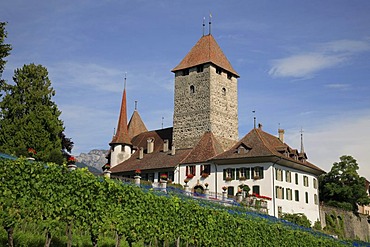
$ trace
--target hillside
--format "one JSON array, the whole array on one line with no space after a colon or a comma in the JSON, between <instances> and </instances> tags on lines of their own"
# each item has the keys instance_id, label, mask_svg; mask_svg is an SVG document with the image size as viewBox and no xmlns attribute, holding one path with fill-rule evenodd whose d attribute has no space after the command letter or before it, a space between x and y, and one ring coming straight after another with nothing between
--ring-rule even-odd
<instances>
[{"instance_id":1,"label":"hillside","mask_svg":"<svg viewBox=\"0 0 370 247\"><path fill-rule=\"evenodd\" d=\"M102 166L107 163L106 155L108 151L109 150L102 150L94 149L86 153L81 153L80 155L76 156L75 157L79 163L82 163L87 166L93 168L90 172L97 173L93 171L98 171L96 172L101 173L102 171Z\"/></svg>"}]
</instances>

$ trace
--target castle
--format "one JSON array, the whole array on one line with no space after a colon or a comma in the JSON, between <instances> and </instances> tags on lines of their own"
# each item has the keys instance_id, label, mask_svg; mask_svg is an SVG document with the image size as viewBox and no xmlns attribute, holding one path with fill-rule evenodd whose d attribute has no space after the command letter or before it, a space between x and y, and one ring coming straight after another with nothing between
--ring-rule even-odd
<instances>
[{"instance_id":1,"label":"castle","mask_svg":"<svg viewBox=\"0 0 370 247\"><path fill-rule=\"evenodd\" d=\"M239 77L212 35L208 34L202 36L190 51L172 71L175 75L173 127L148 131L136 108L127 125L126 91L124 87L117 130L111 142L108 157L112 176L133 177L137 169L141 170L141 178L153 182L158 182L161 175L166 174L171 182L183 185L187 184L193 190L209 190L216 199L222 191L232 196L245 185L249 186L253 195L264 200L268 214L278 217L282 213L304 213L314 223L319 217L318 176L325 172L308 161L302 145L301 151L294 149L284 143L284 130L280 129L277 137L263 131L261 124L239 140L238 129L238 114L237 81Z\"/></svg>"}]
</instances>

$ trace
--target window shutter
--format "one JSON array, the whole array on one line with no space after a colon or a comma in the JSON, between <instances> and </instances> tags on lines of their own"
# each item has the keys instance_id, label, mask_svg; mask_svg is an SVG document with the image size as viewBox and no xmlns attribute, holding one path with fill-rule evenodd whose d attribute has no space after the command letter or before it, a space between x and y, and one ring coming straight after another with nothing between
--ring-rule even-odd
<instances>
[{"instance_id":1,"label":"window shutter","mask_svg":"<svg viewBox=\"0 0 370 247\"><path fill-rule=\"evenodd\" d=\"M250 168L246 168L246 179L250 179Z\"/></svg>"},{"instance_id":2,"label":"window shutter","mask_svg":"<svg viewBox=\"0 0 370 247\"><path fill-rule=\"evenodd\" d=\"M264 171L263 167L259 167L260 171L260 178L263 179L264 177Z\"/></svg>"},{"instance_id":3,"label":"window shutter","mask_svg":"<svg viewBox=\"0 0 370 247\"><path fill-rule=\"evenodd\" d=\"M200 174L202 174L204 170L204 166L202 164L200 167Z\"/></svg>"},{"instance_id":4,"label":"window shutter","mask_svg":"<svg viewBox=\"0 0 370 247\"><path fill-rule=\"evenodd\" d=\"M186 177L189 173L189 166L186 166Z\"/></svg>"},{"instance_id":5,"label":"window shutter","mask_svg":"<svg viewBox=\"0 0 370 247\"><path fill-rule=\"evenodd\" d=\"M282 199L284 199L284 188L281 188L282 194Z\"/></svg>"},{"instance_id":6,"label":"window shutter","mask_svg":"<svg viewBox=\"0 0 370 247\"><path fill-rule=\"evenodd\" d=\"M194 174L193 174L195 177L196 173L196 166L193 166L193 170Z\"/></svg>"},{"instance_id":7,"label":"window shutter","mask_svg":"<svg viewBox=\"0 0 370 247\"><path fill-rule=\"evenodd\" d=\"M235 178L235 169L231 169L231 173L233 181Z\"/></svg>"},{"instance_id":8,"label":"window shutter","mask_svg":"<svg viewBox=\"0 0 370 247\"><path fill-rule=\"evenodd\" d=\"M240 179L239 178L239 177L240 173L239 175L240 170L238 167L236 170L236 180Z\"/></svg>"},{"instance_id":9,"label":"window shutter","mask_svg":"<svg viewBox=\"0 0 370 247\"><path fill-rule=\"evenodd\" d=\"M226 180L226 171L228 170L224 169L223 172L223 180Z\"/></svg>"},{"instance_id":10,"label":"window shutter","mask_svg":"<svg viewBox=\"0 0 370 247\"><path fill-rule=\"evenodd\" d=\"M255 174L254 173L254 168L251 168L251 176L253 179Z\"/></svg>"}]
</instances>

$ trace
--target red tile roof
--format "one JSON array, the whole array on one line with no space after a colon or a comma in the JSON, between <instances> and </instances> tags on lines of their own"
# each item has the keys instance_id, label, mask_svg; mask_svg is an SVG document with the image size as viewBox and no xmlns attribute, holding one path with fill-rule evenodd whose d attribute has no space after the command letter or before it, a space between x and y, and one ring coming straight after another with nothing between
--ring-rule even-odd
<instances>
[{"instance_id":1,"label":"red tile roof","mask_svg":"<svg viewBox=\"0 0 370 247\"><path fill-rule=\"evenodd\" d=\"M211 34L200 37L200 39L190 51L184 58L172 71L173 72L184 69L207 63L211 63L220 67L229 72L233 74L237 77L239 77L238 73L234 70L230 63L224 54L214 38Z\"/></svg>"},{"instance_id":2,"label":"red tile roof","mask_svg":"<svg viewBox=\"0 0 370 247\"><path fill-rule=\"evenodd\" d=\"M134 137L140 134L148 131L137 110L135 110L132 115L128 125L128 133L130 137Z\"/></svg>"},{"instance_id":3,"label":"red tile roof","mask_svg":"<svg viewBox=\"0 0 370 247\"><path fill-rule=\"evenodd\" d=\"M110 145L115 144L131 144L131 139L128 133L127 124L127 115L126 96L126 89L124 89L122 99L120 112L117 130L110 144Z\"/></svg>"},{"instance_id":4,"label":"red tile roof","mask_svg":"<svg viewBox=\"0 0 370 247\"><path fill-rule=\"evenodd\" d=\"M204 162L217 155L223 152L224 151L221 145L214 136L212 132L206 132L201 138L197 144L192 150L189 154L182 162L183 163L199 163Z\"/></svg>"},{"instance_id":5,"label":"red tile roof","mask_svg":"<svg viewBox=\"0 0 370 247\"><path fill-rule=\"evenodd\" d=\"M306 170L308 169L318 175L325 173L322 169L307 161L297 160L292 157L283 155L285 154L282 152L286 150L297 155L297 150L290 148L287 144L283 143L280 139L257 128L252 130L230 149L212 159L214 161L228 161L228 163L232 163L232 160L240 160L245 161L249 159L264 158L274 159L278 163L284 164L288 164L292 165L296 169ZM243 147L246 149L245 152L238 152L238 147Z\"/></svg>"}]
</instances>

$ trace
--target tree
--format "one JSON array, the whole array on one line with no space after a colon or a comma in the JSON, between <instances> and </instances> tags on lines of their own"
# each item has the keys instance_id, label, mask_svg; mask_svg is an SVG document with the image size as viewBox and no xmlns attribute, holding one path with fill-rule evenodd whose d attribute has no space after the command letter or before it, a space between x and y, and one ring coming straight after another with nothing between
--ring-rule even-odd
<instances>
[{"instance_id":1,"label":"tree","mask_svg":"<svg viewBox=\"0 0 370 247\"><path fill-rule=\"evenodd\" d=\"M63 123L59 118L61 113L52 99L55 94L54 90L51 86L51 82L48 77L48 73L47 69L40 65L30 64L24 66L20 69L16 69L14 75L13 79L15 83L14 85L3 83L0 88L5 94L0 104L0 151L19 156L28 156L28 149L31 148L36 151L35 158L41 161L51 161L60 164L63 162L62 148L69 149L74 145L69 139L65 137ZM62 145L62 142L67 143Z\"/></svg>"},{"instance_id":2,"label":"tree","mask_svg":"<svg viewBox=\"0 0 370 247\"><path fill-rule=\"evenodd\" d=\"M340 157L340 162L335 162L332 167L330 172L326 174L321 176L319 180L320 184L320 199L330 205L340 207L345 209L352 210L355 214L358 210L358 205L365 205L370 203L370 199L366 193L365 182L366 181L364 177L360 177L357 171L359 167L356 160L351 156L344 155Z\"/></svg>"},{"instance_id":3,"label":"tree","mask_svg":"<svg viewBox=\"0 0 370 247\"><path fill-rule=\"evenodd\" d=\"M305 214L301 213L290 214L288 213L284 213L281 218L282 219L283 219L303 227L309 228L311 227L311 223L310 221Z\"/></svg>"},{"instance_id":4,"label":"tree","mask_svg":"<svg viewBox=\"0 0 370 247\"><path fill-rule=\"evenodd\" d=\"M5 38L7 37L7 33L5 30L6 23L4 22L0 22L0 88L5 82L2 78L2 74L4 70L6 62L7 61L3 59L6 57L10 54L11 49L11 45L9 44L4 44ZM0 98L2 95L0 91L0 93Z\"/></svg>"}]
</instances>

